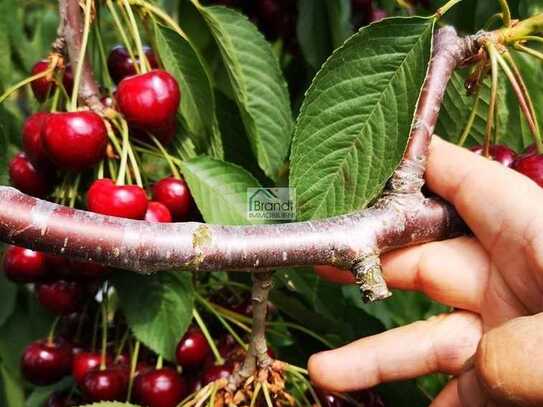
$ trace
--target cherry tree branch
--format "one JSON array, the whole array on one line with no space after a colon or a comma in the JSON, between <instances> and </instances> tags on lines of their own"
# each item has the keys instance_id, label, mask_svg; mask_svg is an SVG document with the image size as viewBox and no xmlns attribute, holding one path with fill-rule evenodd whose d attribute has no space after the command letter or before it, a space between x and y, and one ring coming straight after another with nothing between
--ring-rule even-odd
<instances>
[{"instance_id":1,"label":"cherry tree branch","mask_svg":"<svg viewBox=\"0 0 543 407\"><path fill-rule=\"evenodd\" d=\"M80 56L83 32L83 25L82 10L78 0L59 0L59 13L61 21L60 26L63 30L63 35L69 59L73 69L77 66ZM93 73L89 60L85 58L82 69L80 86L79 87L79 99L92 110L98 113L104 113L105 107L100 99L100 92L98 84L95 79Z\"/></svg>"},{"instance_id":2,"label":"cherry tree branch","mask_svg":"<svg viewBox=\"0 0 543 407\"><path fill-rule=\"evenodd\" d=\"M275 225L241 226L224 226L195 223L160 224L109 217L64 207L30 197L8 187L0 187L0 240L10 243L140 272L149 272L175 268L212 271L221 270L266 270L277 267L326 264L352 270L360 286L364 300L371 301L386 298L389 293L381 273L379 257L382 253L402 247L448 238L463 233L464 225L452 207L436 198L427 198L421 193L430 137L436 124L440 104L448 82L455 67L476 53L479 45L475 38L460 39L452 28L443 28L436 34L433 53L425 85L418 104L411 136L403 161L392 177L383 195L373 207L346 215L323 220Z\"/></svg>"}]
</instances>

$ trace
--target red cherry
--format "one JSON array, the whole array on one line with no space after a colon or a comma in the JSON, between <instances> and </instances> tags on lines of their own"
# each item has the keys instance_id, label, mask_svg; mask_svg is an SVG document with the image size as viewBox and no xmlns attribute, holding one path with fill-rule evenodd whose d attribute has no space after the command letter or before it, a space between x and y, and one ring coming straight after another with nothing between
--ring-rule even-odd
<instances>
[{"instance_id":1,"label":"red cherry","mask_svg":"<svg viewBox=\"0 0 543 407\"><path fill-rule=\"evenodd\" d=\"M53 392L45 402L44 407L72 407L80 405L81 401L79 397L75 394L68 392Z\"/></svg>"},{"instance_id":2,"label":"red cherry","mask_svg":"<svg viewBox=\"0 0 543 407\"><path fill-rule=\"evenodd\" d=\"M149 222L169 223L172 222L172 218L171 214L169 210L166 206L159 202L154 201L150 201L148 204L147 211L145 215L145 220Z\"/></svg>"},{"instance_id":3,"label":"red cherry","mask_svg":"<svg viewBox=\"0 0 543 407\"><path fill-rule=\"evenodd\" d=\"M27 194L38 197L46 197L52 188L51 178L55 175L42 166L38 167L30 162L25 153L19 153L9 162L9 172L11 183L14 187Z\"/></svg>"},{"instance_id":4,"label":"red cherry","mask_svg":"<svg viewBox=\"0 0 543 407\"><path fill-rule=\"evenodd\" d=\"M178 343L176 351L176 359L179 364L185 368L196 368L202 365L205 361L211 350L207 340L200 329L194 327L189 330Z\"/></svg>"},{"instance_id":5,"label":"red cherry","mask_svg":"<svg viewBox=\"0 0 543 407\"><path fill-rule=\"evenodd\" d=\"M166 123L171 123L177 111L180 100L180 92L177 82L173 76L166 72L161 70L152 70L150 72L125 78L119 84L117 92L117 101L119 109L123 114L128 122L132 125L151 132L155 130L164 128Z\"/></svg>"},{"instance_id":6,"label":"red cherry","mask_svg":"<svg viewBox=\"0 0 543 407\"><path fill-rule=\"evenodd\" d=\"M165 205L170 211L174 219L179 220L184 220L189 213L191 208L191 204L192 200L190 192L187 185L184 180L170 177L161 180L156 183L153 188L153 199Z\"/></svg>"},{"instance_id":7,"label":"red cherry","mask_svg":"<svg viewBox=\"0 0 543 407\"><path fill-rule=\"evenodd\" d=\"M126 370L117 368L110 368L103 370L91 370L86 374L80 387L86 398L91 401L125 401L128 385L128 375Z\"/></svg>"},{"instance_id":8,"label":"red cherry","mask_svg":"<svg viewBox=\"0 0 543 407\"><path fill-rule=\"evenodd\" d=\"M314 388L316 394L322 407L341 407L349 405L344 399L332 393L323 390L318 388Z\"/></svg>"},{"instance_id":9,"label":"red cherry","mask_svg":"<svg viewBox=\"0 0 543 407\"><path fill-rule=\"evenodd\" d=\"M25 153L32 162L36 164L40 164L49 163L49 159L43 147L41 136L42 128L49 114L44 112L38 112L28 117L25 121L22 132L22 141Z\"/></svg>"},{"instance_id":10,"label":"red cherry","mask_svg":"<svg viewBox=\"0 0 543 407\"><path fill-rule=\"evenodd\" d=\"M37 298L41 305L51 312L58 315L67 315L79 311L82 306L84 294L84 291L81 285L77 282L61 280L58 280L53 282L39 284L36 289Z\"/></svg>"},{"instance_id":11,"label":"red cherry","mask_svg":"<svg viewBox=\"0 0 543 407\"><path fill-rule=\"evenodd\" d=\"M71 372L72 354L71 346L65 342L57 341L40 340L31 343L27 346L22 355L21 366L22 372L25 378L34 385L48 385L58 381Z\"/></svg>"},{"instance_id":12,"label":"red cherry","mask_svg":"<svg viewBox=\"0 0 543 407\"><path fill-rule=\"evenodd\" d=\"M210 383L218 380L224 378L228 378L232 374L233 370L233 366L229 364L223 365L216 365L209 368L202 373L202 385L205 386Z\"/></svg>"},{"instance_id":13,"label":"red cherry","mask_svg":"<svg viewBox=\"0 0 543 407\"><path fill-rule=\"evenodd\" d=\"M35 97L41 103L45 101L52 93L54 88L54 82L46 77L40 78L31 82L31 87ZM49 66L48 60L41 60L36 63L31 70L32 76L43 72L47 70Z\"/></svg>"},{"instance_id":14,"label":"red cherry","mask_svg":"<svg viewBox=\"0 0 543 407\"><path fill-rule=\"evenodd\" d=\"M100 214L139 220L144 219L148 204L147 197L145 191L138 186L133 185L119 186L115 185L111 179L101 179L95 181L91 186L87 194L87 205L89 210Z\"/></svg>"},{"instance_id":15,"label":"red cherry","mask_svg":"<svg viewBox=\"0 0 543 407\"><path fill-rule=\"evenodd\" d=\"M150 407L175 407L182 401L187 394L187 385L181 376L174 370L170 368L163 368L161 369L148 371L137 376L134 383L134 392L136 400L143 405Z\"/></svg>"},{"instance_id":16,"label":"red cherry","mask_svg":"<svg viewBox=\"0 0 543 407\"><path fill-rule=\"evenodd\" d=\"M63 76L63 86L66 91L70 96L72 93L74 82L73 72L70 64L68 64L65 69Z\"/></svg>"},{"instance_id":17,"label":"red cherry","mask_svg":"<svg viewBox=\"0 0 543 407\"><path fill-rule=\"evenodd\" d=\"M107 144L107 132L106 127L102 118L94 112L86 111L78 112L51 113L44 124L42 131L42 140L45 150L53 162L62 168L75 171L80 171L91 167L98 163L105 155Z\"/></svg>"},{"instance_id":18,"label":"red cherry","mask_svg":"<svg viewBox=\"0 0 543 407\"><path fill-rule=\"evenodd\" d=\"M109 72L113 80L116 84L126 77L136 75L137 73L134 63L125 47L121 45L116 45L111 51L108 57L107 63ZM144 53L152 69L158 68L158 64L154 53L150 47L146 46L143 47ZM137 59L136 63L139 64L141 60Z\"/></svg>"},{"instance_id":19,"label":"red cherry","mask_svg":"<svg viewBox=\"0 0 543 407\"><path fill-rule=\"evenodd\" d=\"M515 170L530 178L540 186L543 187L543 155L534 154L521 155L514 163L513 167Z\"/></svg>"},{"instance_id":20,"label":"red cherry","mask_svg":"<svg viewBox=\"0 0 543 407\"><path fill-rule=\"evenodd\" d=\"M84 380L87 373L100 367L102 358L100 353L92 352L84 352L76 355L73 360L72 367L72 375L76 383L80 385L82 384ZM111 365L111 358L108 356L106 356L106 365Z\"/></svg>"},{"instance_id":21,"label":"red cherry","mask_svg":"<svg viewBox=\"0 0 543 407\"><path fill-rule=\"evenodd\" d=\"M504 145L496 144L498 145L491 145L489 148L489 152L492 159L507 167L511 167L516 158L516 153L508 147ZM479 145L478 145L471 148L470 150L479 155L483 155L484 147Z\"/></svg>"},{"instance_id":22,"label":"red cherry","mask_svg":"<svg viewBox=\"0 0 543 407\"><path fill-rule=\"evenodd\" d=\"M48 268L46 262L46 258L43 253L15 246L9 246L7 249L5 254L3 267L7 278L15 282L24 283L32 283L42 280L48 273Z\"/></svg>"}]
</instances>

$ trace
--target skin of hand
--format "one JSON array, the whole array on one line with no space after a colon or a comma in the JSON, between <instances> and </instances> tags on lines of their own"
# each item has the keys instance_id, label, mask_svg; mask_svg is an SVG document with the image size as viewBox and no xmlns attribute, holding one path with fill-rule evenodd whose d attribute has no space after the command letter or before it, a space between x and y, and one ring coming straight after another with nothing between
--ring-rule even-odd
<instances>
[{"instance_id":1,"label":"skin of hand","mask_svg":"<svg viewBox=\"0 0 543 407\"><path fill-rule=\"evenodd\" d=\"M309 361L309 370L312 381L318 386L328 390L343 392L369 388L383 382L407 379L438 372L452 375L450 382L432 402L431 407L446 407L543 406L543 189L526 177L467 150L448 143L434 136L431 144L426 179L429 189L453 204L474 235L398 250L381 256L385 278L392 288L418 291L443 304L454 307L455 311L355 341L341 348L312 355ZM353 283L352 274L328 267L316 267L319 275L335 282Z\"/></svg>"}]
</instances>

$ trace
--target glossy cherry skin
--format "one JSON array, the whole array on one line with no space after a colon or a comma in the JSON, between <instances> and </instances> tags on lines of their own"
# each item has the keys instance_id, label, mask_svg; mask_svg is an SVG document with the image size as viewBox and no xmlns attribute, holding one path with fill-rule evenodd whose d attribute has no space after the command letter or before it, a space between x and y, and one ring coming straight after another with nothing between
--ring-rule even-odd
<instances>
[{"instance_id":1,"label":"glossy cherry skin","mask_svg":"<svg viewBox=\"0 0 543 407\"><path fill-rule=\"evenodd\" d=\"M176 350L176 359L178 363L185 368L191 369L192 368L196 368L202 365L205 361L211 350L207 340L200 329L193 327L185 334L178 344Z\"/></svg>"},{"instance_id":2,"label":"glossy cherry skin","mask_svg":"<svg viewBox=\"0 0 543 407\"><path fill-rule=\"evenodd\" d=\"M40 103L45 101L49 95L51 96L54 86L54 82L45 77L40 78L31 82L31 87L35 97ZM33 67L30 74L35 75L41 73L47 70L49 65L48 60L39 60Z\"/></svg>"},{"instance_id":3,"label":"glossy cherry skin","mask_svg":"<svg viewBox=\"0 0 543 407\"><path fill-rule=\"evenodd\" d=\"M22 141L24 150L28 158L35 164L42 164L49 163L49 159L43 147L41 136L42 128L49 114L44 112L38 112L28 117L25 121L22 132Z\"/></svg>"},{"instance_id":4,"label":"glossy cherry skin","mask_svg":"<svg viewBox=\"0 0 543 407\"><path fill-rule=\"evenodd\" d=\"M172 222L172 216L169 210L166 206L159 202L153 201L149 201L147 209L145 216L145 220L149 222L168 223Z\"/></svg>"},{"instance_id":5,"label":"glossy cherry skin","mask_svg":"<svg viewBox=\"0 0 543 407\"><path fill-rule=\"evenodd\" d=\"M42 129L42 141L48 156L55 164L64 169L75 171L81 171L92 167L104 158L107 145L107 131L103 119L94 112L86 111L74 112L50 113Z\"/></svg>"},{"instance_id":6,"label":"glossy cherry skin","mask_svg":"<svg viewBox=\"0 0 543 407\"><path fill-rule=\"evenodd\" d=\"M84 380L87 373L100 367L102 358L100 353L94 352L83 352L74 356L72 366L72 375L76 383L80 385L82 384ZM106 355L106 366L109 366L111 363L111 357Z\"/></svg>"},{"instance_id":7,"label":"glossy cherry skin","mask_svg":"<svg viewBox=\"0 0 543 407\"><path fill-rule=\"evenodd\" d=\"M148 407L175 407L187 396L187 385L181 376L174 370L170 368L163 368L161 369L148 371L137 376L134 383L134 392L136 400L141 404Z\"/></svg>"},{"instance_id":8,"label":"glossy cherry skin","mask_svg":"<svg viewBox=\"0 0 543 407\"><path fill-rule=\"evenodd\" d=\"M85 376L81 385L80 386L83 393L89 401L125 401L128 385L128 374L124 369L114 368L109 368L104 370L90 370Z\"/></svg>"},{"instance_id":9,"label":"glossy cherry skin","mask_svg":"<svg viewBox=\"0 0 543 407\"><path fill-rule=\"evenodd\" d=\"M68 315L81 310L84 296L84 291L82 287L79 283L72 281L59 280L51 282L39 284L36 288L36 292L38 300L43 307L54 314L59 315Z\"/></svg>"},{"instance_id":10,"label":"glossy cherry skin","mask_svg":"<svg viewBox=\"0 0 543 407\"><path fill-rule=\"evenodd\" d=\"M121 45L117 45L111 49L107 62L109 72L113 80L116 84L126 77L136 75L137 73L134 63L125 47ZM144 45L143 49L146 57L152 69L158 68L158 64L154 53L150 47ZM139 57L136 63L140 63Z\"/></svg>"},{"instance_id":11,"label":"glossy cherry skin","mask_svg":"<svg viewBox=\"0 0 543 407\"><path fill-rule=\"evenodd\" d=\"M184 180L172 177L168 177L161 180L156 183L153 188L153 199L161 203L167 207L175 220L185 220L191 209L192 200L189 188Z\"/></svg>"},{"instance_id":12,"label":"glossy cherry skin","mask_svg":"<svg viewBox=\"0 0 543 407\"><path fill-rule=\"evenodd\" d=\"M543 187L543 155L540 155L532 153L527 153L529 154L519 156L513 165L513 169L524 175L528 177L538 184L539 186Z\"/></svg>"},{"instance_id":13,"label":"glossy cherry skin","mask_svg":"<svg viewBox=\"0 0 543 407\"><path fill-rule=\"evenodd\" d=\"M51 178L55 175L48 170L42 167L35 166L28 158L25 153L18 153L9 163L8 167L11 184L16 188L25 193L33 196L42 198L48 195L52 188Z\"/></svg>"},{"instance_id":14,"label":"glossy cherry skin","mask_svg":"<svg viewBox=\"0 0 543 407\"><path fill-rule=\"evenodd\" d=\"M46 257L43 253L16 246L9 246L6 251L4 258L3 269L7 278L15 282L22 283L33 283L43 280L48 274L48 269L46 261Z\"/></svg>"},{"instance_id":15,"label":"glossy cherry skin","mask_svg":"<svg viewBox=\"0 0 543 407\"><path fill-rule=\"evenodd\" d=\"M116 97L119 109L129 123L132 125L151 132L157 129L161 129L174 118L178 108L180 100L180 94L179 87L175 78L165 71L159 70L153 70L147 73L128 77L122 80L119 84Z\"/></svg>"},{"instance_id":16,"label":"glossy cherry skin","mask_svg":"<svg viewBox=\"0 0 543 407\"><path fill-rule=\"evenodd\" d=\"M202 379L201 377L202 385L204 386L210 383L218 380L224 378L228 378L232 374L233 370L233 366L229 364L223 365L216 365L209 368L202 373Z\"/></svg>"},{"instance_id":17,"label":"glossy cherry skin","mask_svg":"<svg viewBox=\"0 0 543 407\"><path fill-rule=\"evenodd\" d=\"M322 407L339 407L348 406L349 404L343 399L334 394L325 391L317 388L314 389L317 396Z\"/></svg>"},{"instance_id":18,"label":"glossy cherry skin","mask_svg":"<svg viewBox=\"0 0 543 407\"><path fill-rule=\"evenodd\" d=\"M144 190L138 186L133 185L117 186L109 179L101 179L95 181L91 186L87 194L87 206L89 210L98 213L111 216L140 220L144 219L147 209L148 203L146 194Z\"/></svg>"},{"instance_id":19,"label":"glossy cherry skin","mask_svg":"<svg viewBox=\"0 0 543 407\"><path fill-rule=\"evenodd\" d=\"M489 152L492 159L507 167L511 167L516 158L517 154L513 150L508 147L504 145L497 144L489 147ZM471 148L471 151L479 155L483 155L484 147L479 145Z\"/></svg>"},{"instance_id":20,"label":"glossy cherry skin","mask_svg":"<svg viewBox=\"0 0 543 407\"><path fill-rule=\"evenodd\" d=\"M59 341L53 341L50 343L46 340L41 340L30 343L24 350L21 361L21 369L24 377L33 384L38 385L48 385L58 381L71 372L72 358L72 351L71 346L67 343Z\"/></svg>"}]
</instances>

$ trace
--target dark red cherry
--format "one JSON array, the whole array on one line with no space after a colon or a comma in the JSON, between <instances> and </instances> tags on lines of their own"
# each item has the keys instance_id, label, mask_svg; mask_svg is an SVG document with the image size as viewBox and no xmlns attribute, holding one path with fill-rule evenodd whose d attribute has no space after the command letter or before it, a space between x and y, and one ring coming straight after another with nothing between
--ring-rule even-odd
<instances>
[{"instance_id":1,"label":"dark red cherry","mask_svg":"<svg viewBox=\"0 0 543 407\"><path fill-rule=\"evenodd\" d=\"M84 298L84 291L82 287L79 283L72 281L59 280L51 282L39 284L36 288L36 292L38 300L42 306L51 312L58 315L67 315L81 310Z\"/></svg>"},{"instance_id":2,"label":"dark red cherry","mask_svg":"<svg viewBox=\"0 0 543 407\"><path fill-rule=\"evenodd\" d=\"M166 206L159 202L153 201L149 201L147 209L145 216L145 220L151 222L168 223L172 222L172 218L171 214L169 210Z\"/></svg>"},{"instance_id":3,"label":"dark red cherry","mask_svg":"<svg viewBox=\"0 0 543 407\"><path fill-rule=\"evenodd\" d=\"M107 131L103 119L94 112L86 111L73 112L51 113L44 124L42 131L42 140L45 150L52 161L61 168L76 171L81 171L95 165L104 158L107 145Z\"/></svg>"},{"instance_id":4,"label":"dark red cherry","mask_svg":"<svg viewBox=\"0 0 543 407\"><path fill-rule=\"evenodd\" d=\"M146 194L144 190L138 186L133 185L117 186L109 179L99 179L92 184L87 194L87 205L89 210L98 213L106 215L126 218L140 220L144 219L147 209L148 203Z\"/></svg>"},{"instance_id":5,"label":"dark red cherry","mask_svg":"<svg viewBox=\"0 0 543 407\"><path fill-rule=\"evenodd\" d=\"M25 121L22 132L22 141L24 150L28 158L35 164L42 164L49 163L49 159L43 147L41 136L42 127L49 114L44 112L38 112L28 117Z\"/></svg>"},{"instance_id":6,"label":"dark red cherry","mask_svg":"<svg viewBox=\"0 0 543 407\"><path fill-rule=\"evenodd\" d=\"M72 358L72 350L70 345L66 342L58 341L39 340L31 343L25 349L22 356L21 365L21 369L24 377L33 384L38 385L48 385L58 381L71 372Z\"/></svg>"},{"instance_id":7,"label":"dark red cherry","mask_svg":"<svg viewBox=\"0 0 543 407\"><path fill-rule=\"evenodd\" d=\"M116 45L111 51L108 57L107 63L109 72L113 80L116 84L126 77L138 74L137 73L134 63L125 47L121 45ZM143 49L146 57L152 69L158 68L158 64L154 53L150 47L144 45ZM136 64L140 63L139 58Z\"/></svg>"},{"instance_id":8,"label":"dark red cherry","mask_svg":"<svg viewBox=\"0 0 543 407\"><path fill-rule=\"evenodd\" d=\"M538 184L539 186L543 187L543 155L533 154L523 155L519 156L513 164L513 169L524 175L528 177Z\"/></svg>"},{"instance_id":9,"label":"dark red cherry","mask_svg":"<svg viewBox=\"0 0 543 407\"><path fill-rule=\"evenodd\" d=\"M36 166L30 162L25 153L19 153L9 162L9 172L11 184L16 188L25 193L33 196L42 198L48 195L52 188L52 178L54 177L54 173L43 167Z\"/></svg>"},{"instance_id":10,"label":"dark red cherry","mask_svg":"<svg viewBox=\"0 0 543 407\"><path fill-rule=\"evenodd\" d=\"M76 383L80 385L82 384L88 372L95 370L100 367L102 358L100 353L92 352L84 352L74 356L72 367L72 375ZM111 357L106 355L106 366L109 366L111 363Z\"/></svg>"},{"instance_id":11,"label":"dark red cherry","mask_svg":"<svg viewBox=\"0 0 543 407\"><path fill-rule=\"evenodd\" d=\"M168 177L161 180L156 183L153 188L153 199L165 205L170 211L174 219L179 220L185 220L190 211L192 202L190 191L184 180L172 177Z\"/></svg>"},{"instance_id":12,"label":"dark red cherry","mask_svg":"<svg viewBox=\"0 0 543 407\"><path fill-rule=\"evenodd\" d=\"M187 385L181 376L174 370L170 368L163 368L161 369L148 371L137 376L134 383L134 392L136 400L141 404L150 407L175 407L187 396Z\"/></svg>"},{"instance_id":13,"label":"dark red cherry","mask_svg":"<svg viewBox=\"0 0 543 407\"><path fill-rule=\"evenodd\" d=\"M15 282L22 283L33 283L44 279L48 273L48 269L44 253L31 250L16 246L9 246L6 251L4 259L3 268L7 278Z\"/></svg>"},{"instance_id":14,"label":"dark red cherry","mask_svg":"<svg viewBox=\"0 0 543 407\"><path fill-rule=\"evenodd\" d=\"M185 368L196 368L202 365L205 361L211 350L208 342L202 332L199 328L193 327L185 334L178 344L176 350L176 359L178 363Z\"/></svg>"},{"instance_id":15,"label":"dark red cherry","mask_svg":"<svg viewBox=\"0 0 543 407\"><path fill-rule=\"evenodd\" d=\"M65 69L64 72L62 80L64 89L65 89L68 95L71 95L73 90L74 80L72 68L70 64L68 64Z\"/></svg>"},{"instance_id":16,"label":"dark red cherry","mask_svg":"<svg viewBox=\"0 0 543 407\"><path fill-rule=\"evenodd\" d=\"M337 395L318 388L314 388L315 393L322 407L340 407L347 406L350 404L346 400Z\"/></svg>"},{"instance_id":17,"label":"dark red cherry","mask_svg":"<svg viewBox=\"0 0 543 407\"><path fill-rule=\"evenodd\" d=\"M516 158L516 153L508 147L504 145L497 144L489 147L489 151L490 155L493 160L498 162L507 167L511 167ZM470 150L479 155L483 154L484 147L479 145L471 148Z\"/></svg>"},{"instance_id":18,"label":"dark red cherry","mask_svg":"<svg viewBox=\"0 0 543 407\"><path fill-rule=\"evenodd\" d=\"M90 401L96 402L99 401L125 401L128 385L128 374L125 369L115 368L109 368L104 370L91 370L86 374L80 387L85 397Z\"/></svg>"},{"instance_id":19,"label":"dark red cherry","mask_svg":"<svg viewBox=\"0 0 543 407\"><path fill-rule=\"evenodd\" d=\"M216 365L209 368L202 373L202 385L204 386L210 383L218 380L224 378L228 378L232 374L233 370L233 366L229 364L222 365Z\"/></svg>"},{"instance_id":20,"label":"dark red cherry","mask_svg":"<svg viewBox=\"0 0 543 407\"><path fill-rule=\"evenodd\" d=\"M166 72L161 70L153 70L147 73L128 77L124 79L119 83L116 97L119 109L125 117L128 122L132 125L151 132L155 130L164 128L165 124L170 123L174 118L178 108L180 100L180 92L177 82L173 76Z\"/></svg>"},{"instance_id":21,"label":"dark red cherry","mask_svg":"<svg viewBox=\"0 0 543 407\"><path fill-rule=\"evenodd\" d=\"M53 392L45 402L44 407L72 407L81 405L82 400L75 393L66 391L64 392Z\"/></svg>"},{"instance_id":22,"label":"dark red cherry","mask_svg":"<svg viewBox=\"0 0 543 407\"><path fill-rule=\"evenodd\" d=\"M52 93L54 88L54 81L45 77L40 78L31 82L31 87L35 97L40 103L45 101ZM47 70L49 66L48 60L41 60L36 63L33 67L31 71L32 75L36 75L43 72Z\"/></svg>"}]
</instances>

